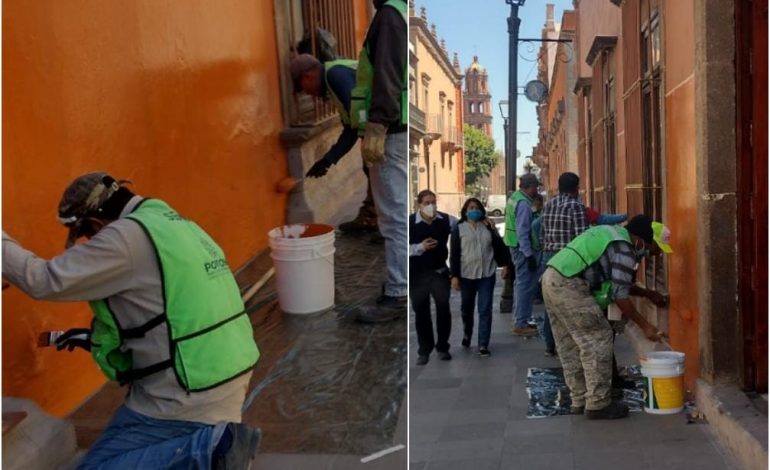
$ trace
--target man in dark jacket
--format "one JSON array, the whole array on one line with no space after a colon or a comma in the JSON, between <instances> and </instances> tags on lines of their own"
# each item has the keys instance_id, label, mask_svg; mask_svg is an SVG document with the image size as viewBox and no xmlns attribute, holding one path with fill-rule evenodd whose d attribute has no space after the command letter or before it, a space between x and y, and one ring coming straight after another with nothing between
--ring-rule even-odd
<instances>
[{"instance_id":1,"label":"man in dark jacket","mask_svg":"<svg viewBox=\"0 0 770 470\"><path fill-rule=\"evenodd\" d=\"M422 190L417 197L419 211L409 216L409 231L410 257L409 268L410 274L409 293L412 306L415 312L415 327L419 344L417 365L426 365L435 346L440 360L451 360L448 340L451 330L451 317L449 301L450 295L450 274L447 265L449 237L456 224L457 220L445 213L436 211L436 194L429 190ZM434 340L430 302L432 297L436 307L436 336Z\"/></svg>"}]
</instances>

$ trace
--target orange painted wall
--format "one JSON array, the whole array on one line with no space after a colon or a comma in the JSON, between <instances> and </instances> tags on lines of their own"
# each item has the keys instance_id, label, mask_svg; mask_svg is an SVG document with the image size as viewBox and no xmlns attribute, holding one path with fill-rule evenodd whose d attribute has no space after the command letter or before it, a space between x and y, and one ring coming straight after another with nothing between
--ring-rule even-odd
<instances>
[{"instance_id":1,"label":"orange painted wall","mask_svg":"<svg viewBox=\"0 0 770 470\"><path fill-rule=\"evenodd\" d=\"M99 168L133 181L138 193L161 197L204 227L224 248L233 269L267 245L266 231L284 221L285 197L274 194L274 184L287 175L286 156L278 137L283 124L280 95L273 0L165 1L107 2L87 0L29 2L14 0L3 2L3 228L37 254L49 258L61 252L66 231L55 220L58 198L72 177ZM14 288L3 292L3 395L30 397L51 413L63 416L104 382L86 353L62 353L34 347L39 331L88 325L90 315L85 304L58 304L33 301Z\"/></svg>"},{"instance_id":2,"label":"orange painted wall","mask_svg":"<svg viewBox=\"0 0 770 470\"><path fill-rule=\"evenodd\" d=\"M694 13L692 0L665 3L664 21L666 21L664 58L666 67L665 90L665 174L664 178L665 222L671 229L674 253L668 256L668 282L671 299L669 310L669 332L673 349L686 353L686 364L685 379L689 387L693 388L695 380L699 375L698 319L697 240L695 125L694 33Z\"/></svg>"}]
</instances>

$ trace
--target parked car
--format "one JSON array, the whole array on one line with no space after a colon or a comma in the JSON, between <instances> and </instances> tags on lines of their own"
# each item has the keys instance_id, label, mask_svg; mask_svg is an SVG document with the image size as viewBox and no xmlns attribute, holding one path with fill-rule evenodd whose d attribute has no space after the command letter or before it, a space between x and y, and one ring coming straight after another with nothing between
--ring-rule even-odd
<instances>
[{"instance_id":1,"label":"parked car","mask_svg":"<svg viewBox=\"0 0 770 470\"><path fill-rule=\"evenodd\" d=\"M506 206L506 196L501 194L499 195L489 195L486 204L486 208L488 215L495 217L503 216L505 214Z\"/></svg>"}]
</instances>

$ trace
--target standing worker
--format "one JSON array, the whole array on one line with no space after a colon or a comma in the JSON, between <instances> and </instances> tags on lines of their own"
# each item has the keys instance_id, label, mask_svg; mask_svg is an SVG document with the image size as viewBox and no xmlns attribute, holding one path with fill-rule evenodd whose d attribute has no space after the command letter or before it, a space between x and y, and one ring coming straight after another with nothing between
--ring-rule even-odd
<instances>
[{"instance_id":1,"label":"standing worker","mask_svg":"<svg viewBox=\"0 0 770 470\"><path fill-rule=\"evenodd\" d=\"M356 77L357 61L344 59L333 60L322 63L311 54L301 54L291 59L290 68L295 91L301 91L312 96L330 101L334 106L343 125L343 129L334 145L309 170L305 176L312 178L320 178L326 175L329 169L352 150L359 138L359 131L352 127L350 113L352 92L356 85ZM352 221L341 224L339 228L344 232L359 231L377 231L377 218L372 195L370 173L367 166L363 164L363 170L367 178L367 196L362 205L356 218Z\"/></svg>"},{"instance_id":2,"label":"standing worker","mask_svg":"<svg viewBox=\"0 0 770 470\"><path fill-rule=\"evenodd\" d=\"M629 416L626 404L611 399L613 331L599 303L604 293L618 306L623 316L637 324L651 341L659 341L663 334L639 314L630 299L630 295L645 296L658 305L666 304L661 294L634 285L640 259L670 249L657 233L668 233L664 226L655 233L649 216L637 215L625 226L595 226L582 233L551 258L542 279L544 300L550 316L557 349L563 367L565 380L571 392L573 414L586 414L588 419L615 419Z\"/></svg>"},{"instance_id":3,"label":"standing worker","mask_svg":"<svg viewBox=\"0 0 770 470\"><path fill-rule=\"evenodd\" d=\"M238 469L247 468L259 444L260 432L241 423L241 409L253 368L259 357L252 327L223 251L198 225L184 218L160 200L141 198L106 173L98 172L77 177L65 191L58 208L59 220L70 229L65 252L50 260L41 259L3 232L2 277L35 299L58 301L88 301L95 316L91 329L72 329L56 340L57 349L81 347L89 351L107 377L129 385L127 396L110 423L85 456L79 468L195 468ZM75 245L77 238L88 237L88 242Z\"/></svg>"},{"instance_id":4,"label":"standing worker","mask_svg":"<svg viewBox=\"0 0 770 470\"><path fill-rule=\"evenodd\" d=\"M387 276L383 293L373 305L363 306L356 318L363 322L383 322L405 317L407 310L407 267L408 157L407 127L408 123L408 9L406 0L372 0L377 11L368 30L358 62L357 85L353 91L351 103L351 119L354 128L363 129L362 155L364 162L370 167L372 188L380 231L385 240L385 253Z\"/></svg>"},{"instance_id":5,"label":"standing worker","mask_svg":"<svg viewBox=\"0 0 770 470\"><path fill-rule=\"evenodd\" d=\"M509 247L515 270L514 299L514 313L512 321L512 335L529 337L538 335L537 329L527 324L532 316L532 307L537 281L538 260L532 246L531 236L532 208L533 199L537 192L539 184L537 177L533 174L526 174L520 177L519 190L513 193L508 201L506 213L504 243Z\"/></svg>"},{"instance_id":6,"label":"standing worker","mask_svg":"<svg viewBox=\"0 0 770 470\"><path fill-rule=\"evenodd\" d=\"M540 265L539 280L546 268L548 262L555 254L588 228L588 223L586 219L586 208L579 198L579 176L571 171L560 174L558 181L559 194L547 202L543 207L539 231L538 235L542 245L542 253ZM544 314L543 334L545 342L545 355L551 357L556 355L555 344L547 308Z\"/></svg>"}]
</instances>

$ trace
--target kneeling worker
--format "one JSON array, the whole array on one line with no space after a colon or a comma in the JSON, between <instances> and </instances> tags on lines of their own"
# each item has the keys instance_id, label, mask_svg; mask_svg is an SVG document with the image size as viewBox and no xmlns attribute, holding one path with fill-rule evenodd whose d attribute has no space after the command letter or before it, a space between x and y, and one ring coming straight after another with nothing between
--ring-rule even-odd
<instances>
[{"instance_id":1,"label":"kneeling worker","mask_svg":"<svg viewBox=\"0 0 770 470\"><path fill-rule=\"evenodd\" d=\"M197 225L183 217L162 201L137 196L109 175L99 172L79 176L65 191L59 205L59 220L70 229L65 252L50 260L41 259L3 232L2 251L2 277L34 298L55 301L88 301L95 316L91 329L70 330L56 340L58 349L80 347L88 350L107 377L130 386L125 401L80 464L79 468L193 468L246 469L258 448L260 431L241 424L242 407L252 370L259 357L252 326L222 249ZM75 245L76 239L86 237L89 241Z\"/></svg>"}]
</instances>

